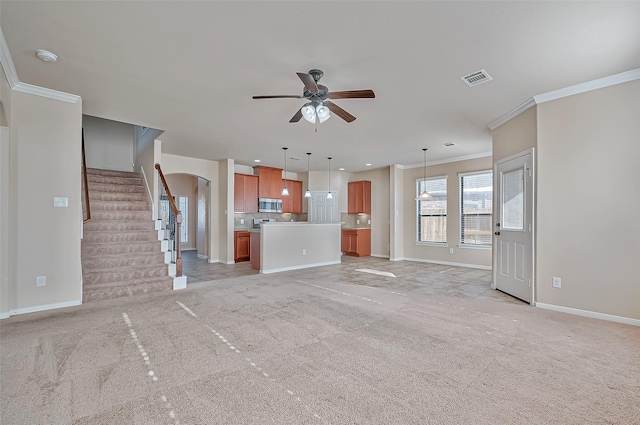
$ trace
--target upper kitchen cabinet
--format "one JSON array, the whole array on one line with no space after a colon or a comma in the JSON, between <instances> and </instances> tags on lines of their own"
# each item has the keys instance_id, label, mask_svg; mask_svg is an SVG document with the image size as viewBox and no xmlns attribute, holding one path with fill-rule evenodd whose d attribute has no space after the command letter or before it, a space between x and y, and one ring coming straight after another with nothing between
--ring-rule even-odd
<instances>
[{"instance_id":1,"label":"upper kitchen cabinet","mask_svg":"<svg viewBox=\"0 0 640 425\"><path fill-rule=\"evenodd\" d=\"M258 212L258 177L253 175L235 174L234 177L234 212L240 212L253 213Z\"/></svg>"},{"instance_id":2,"label":"upper kitchen cabinet","mask_svg":"<svg viewBox=\"0 0 640 425\"><path fill-rule=\"evenodd\" d=\"M286 184L289 192L289 196L282 196L282 209L283 213L302 214L302 181L292 180L286 180ZM285 181L282 179L282 185L284 186Z\"/></svg>"},{"instance_id":3,"label":"upper kitchen cabinet","mask_svg":"<svg viewBox=\"0 0 640 425\"><path fill-rule=\"evenodd\" d=\"M371 182L364 180L362 181L348 182L348 214L371 214Z\"/></svg>"},{"instance_id":4,"label":"upper kitchen cabinet","mask_svg":"<svg viewBox=\"0 0 640 425\"><path fill-rule=\"evenodd\" d=\"M282 169L263 166L254 166L254 173L258 178L258 197L261 198L282 199L281 192L283 188L282 183Z\"/></svg>"}]
</instances>

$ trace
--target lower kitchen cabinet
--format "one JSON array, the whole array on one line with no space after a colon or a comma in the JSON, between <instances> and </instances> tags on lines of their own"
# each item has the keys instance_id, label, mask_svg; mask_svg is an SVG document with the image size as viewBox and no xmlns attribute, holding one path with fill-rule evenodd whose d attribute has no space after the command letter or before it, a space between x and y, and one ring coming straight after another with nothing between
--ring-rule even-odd
<instances>
[{"instance_id":1,"label":"lower kitchen cabinet","mask_svg":"<svg viewBox=\"0 0 640 425\"><path fill-rule=\"evenodd\" d=\"M234 258L235 262L248 261L250 260L250 232L246 231L234 231Z\"/></svg>"},{"instance_id":2,"label":"lower kitchen cabinet","mask_svg":"<svg viewBox=\"0 0 640 425\"><path fill-rule=\"evenodd\" d=\"M366 256L370 256L371 252L371 229L343 229L342 231L341 244L343 253L346 255L361 257Z\"/></svg>"}]
</instances>

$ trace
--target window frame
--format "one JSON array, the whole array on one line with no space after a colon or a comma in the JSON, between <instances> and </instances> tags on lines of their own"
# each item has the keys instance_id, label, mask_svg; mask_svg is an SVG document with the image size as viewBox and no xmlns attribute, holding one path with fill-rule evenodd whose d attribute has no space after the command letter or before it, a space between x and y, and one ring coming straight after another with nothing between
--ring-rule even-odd
<instances>
[{"instance_id":1,"label":"window frame","mask_svg":"<svg viewBox=\"0 0 640 425\"><path fill-rule=\"evenodd\" d=\"M491 235L489 244L481 244L465 243L464 239L463 222L465 217L464 210L464 197L463 178L478 175L487 174L491 175L491 186L487 186L491 188L491 200L490 204L491 208L491 213L489 214L489 231L493 233L493 224L494 194L493 179L494 177L492 169L461 173L458 174L459 205L458 236L458 248L470 249L491 250L493 247L493 238ZM488 214L480 214L485 216Z\"/></svg>"},{"instance_id":2,"label":"window frame","mask_svg":"<svg viewBox=\"0 0 640 425\"><path fill-rule=\"evenodd\" d=\"M437 241L420 241L420 221L422 217L429 216L442 216L448 219L449 210L448 205L449 200L448 179L448 175L440 175L438 176L433 176L425 178L420 178L416 179L415 188L415 215L416 219L415 236L415 241L416 245L425 246L444 247L448 247L448 240L447 236L448 228L448 224L445 220L444 233L445 241L441 242ZM417 199L420 192L420 183L423 182L433 181L435 180L444 180L444 186L446 190L446 210L444 214L436 215L420 215L420 204L421 200Z\"/></svg>"}]
</instances>

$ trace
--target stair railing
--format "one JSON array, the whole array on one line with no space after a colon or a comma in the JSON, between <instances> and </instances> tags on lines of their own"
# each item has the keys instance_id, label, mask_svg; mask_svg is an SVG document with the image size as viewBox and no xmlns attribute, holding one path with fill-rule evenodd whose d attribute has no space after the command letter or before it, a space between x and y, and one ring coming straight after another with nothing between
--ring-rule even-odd
<instances>
[{"instance_id":1,"label":"stair railing","mask_svg":"<svg viewBox=\"0 0 640 425\"><path fill-rule=\"evenodd\" d=\"M164 176L160 164L156 163L155 166L158 172L160 181L159 190L160 194L159 199L158 218L162 223L162 230L164 230L165 237L169 242L169 249L171 252L172 260L176 265L176 277L182 276L182 263L180 243L181 237L181 232L182 214L178 209Z\"/></svg>"},{"instance_id":2,"label":"stair railing","mask_svg":"<svg viewBox=\"0 0 640 425\"><path fill-rule=\"evenodd\" d=\"M87 223L91 218L90 199L89 201L88 183L87 170L85 149L84 134L84 130L82 130L82 188L81 199L82 203L83 223Z\"/></svg>"}]
</instances>

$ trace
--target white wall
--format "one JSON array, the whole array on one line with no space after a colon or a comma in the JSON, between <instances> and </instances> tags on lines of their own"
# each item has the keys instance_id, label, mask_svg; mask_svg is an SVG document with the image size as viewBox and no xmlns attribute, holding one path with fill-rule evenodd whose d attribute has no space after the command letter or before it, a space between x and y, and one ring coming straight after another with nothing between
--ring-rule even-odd
<instances>
[{"instance_id":1,"label":"white wall","mask_svg":"<svg viewBox=\"0 0 640 425\"><path fill-rule=\"evenodd\" d=\"M83 115L83 125L87 166L91 168L95 168L124 171L133 171L134 159L134 146L135 128L133 125L95 117Z\"/></svg>"},{"instance_id":2,"label":"white wall","mask_svg":"<svg viewBox=\"0 0 640 425\"><path fill-rule=\"evenodd\" d=\"M210 192L210 183L208 180L198 177L197 202L197 216L196 245L199 257L209 259L209 250L208 237L210 224L209 220Z\"/></svg>"},{"instance_id":3,"label":"white wall","mask_svg":"<svg viewBox=\"0 0 640 425\"><path fill-rule=\"evenodd\" d=\"M340 263L341 254L340 250L341 234L340 223L269 223L262 226L260 243L261 255L261 273L267 273Z\"/></svg>"}]
</instances>

